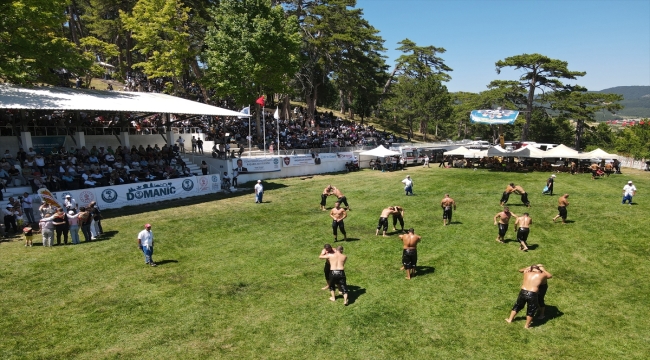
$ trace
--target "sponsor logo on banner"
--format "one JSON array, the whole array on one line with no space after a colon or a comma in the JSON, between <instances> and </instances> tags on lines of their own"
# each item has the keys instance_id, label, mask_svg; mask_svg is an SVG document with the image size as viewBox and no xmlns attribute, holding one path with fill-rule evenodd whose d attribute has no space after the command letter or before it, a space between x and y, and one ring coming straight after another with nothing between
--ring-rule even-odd
<instances>
[{"instance_id":1,"label":"sponsor logo on banner","mask_svg":"<svg viewBox=\"0 0 650 360\"><path fill-rule=\"evenodd\" d=\"M79 195L79 199L78 199L81 204L88 204L93 201L95 201L95 196L93 192L91 191L81 191Z\"/></svg>"},{"instance_id":2,"label":"sponsor logo on banner","mask_svg":"<svg viewBox=\"0 0 650 360\"><path fill-rule=\"evenodd\" d=\"M194 182L193 181L189 179L185 179L184 181L183 179L182 186L183 190L188 191L188 192L192 190L194 186Z\"/></svg>"},{"instance_id":3,"label":"sponsor logo on banner","mask_svg":"<svg viewBox=\"0 0 650 360\"><path fill-rule=\"evenodd\" d=\"M172 182L167 183L159 184L150 183L135 187L135 189L131 188L128 191L126 195L128 201L138 200L152 198L161 197L165 197L176 193L176 187L173 186Z\"/></svg>"},{"instance_id":4,"label":"sponsor logo on banner","mask_svg":"<svg viewBox=\"0 0 650 360\"><path fill-rule=\"evenodd\" d=\"M315 165L315 159L310 155L295 155L291 156L287 156L283 158L283 166L286 167L291 167L309 165Z\"/></svg>"},{"instance_id":5,"label":"sponsor logo on banner","mask_svg":"<svg viewBox=\"0 0 650 360\"><path fill-rule=\"evenodd\" d=\"M112 189L109 188L102 191L101 196L102 200L107 203L112 203L116 201L118 197L118 195L116 191Z\"/></svg>"},{"instance_id":6,"label":"sponsor logo on banner","mask_svg":"<svg viewBox=\"0 0 650 360\"><path fill-rule=\"evenodd\" d=\"M207 191L211 188L209 187L210 181L207 176L202 176L197 178L198 190L201 191ZM215 177L216 176L211 177L214 179Z\"/></svg>"}]
</instances>

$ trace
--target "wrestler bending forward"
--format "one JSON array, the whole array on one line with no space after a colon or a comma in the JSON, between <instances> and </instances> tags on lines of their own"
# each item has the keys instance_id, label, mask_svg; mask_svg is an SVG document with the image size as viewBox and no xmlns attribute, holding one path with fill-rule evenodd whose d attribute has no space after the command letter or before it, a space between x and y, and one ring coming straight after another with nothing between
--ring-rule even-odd
<instances>
[{"instance_id":1,"label":"wrestler bending forward","mask_svg":"<svg viewBox=\"0 0 650 360\"><path fill-rule=\"evenodd\" d=\"M506 322L511 323L514 319L515 315L527 305L526 319L525 328L529 328L538 307L538 293L540 285L542 284L548 279L552 278L552 275L545 270L544 267L536 265L531 265L531 266L518 271L523 272L523 283L519 294L510 314L509 318L505 319Z\"/></svg>"},{"instance_id":2,"label":"wrestler bending forward","mask_svg":"<svg viewBox=\"0 0 650 360\"><path fill-rule=\"evenodd\" d=\"M333 253L320 254L319 258L329 260L330 266L329 286L331 297L329 298L331 301L335 301L335 294L336 286L338 285L344 298L344 305L348 306L348 291L346 281L346 277L344 269L347 256L343 254L343 246L338 246Z\"/></svg>"}]
</instances>

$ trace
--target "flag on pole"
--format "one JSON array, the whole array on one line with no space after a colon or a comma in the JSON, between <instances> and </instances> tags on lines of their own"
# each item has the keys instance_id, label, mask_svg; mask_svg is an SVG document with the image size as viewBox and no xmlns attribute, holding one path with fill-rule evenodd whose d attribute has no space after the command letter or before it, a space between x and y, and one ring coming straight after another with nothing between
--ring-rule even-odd
<instances>
[{"instance_id":1,"label":"flag on pole","mask_svg":"<svg viewBox=\"0 0 650 360\"><path fill-rule=\"evenodd\" d=\"M277 106L276 109L276 110L274 114L274 119L279 120L280 118L279 114L279 110Z\"/></svg>"},{"instance_id":2,"label":"flag on pole","mask_svg":"<svg viewBox=\"0 0 650 360\"><path fill-rule=\"evenodd\" d=\"M243 114L250 115L250 106L246 107L244 107L240 112ZM245 118L243 117L237 117L240 119Z\"/></svg>"},{"instance_id":3,"label":"flag on pole","mask_svg":"<svg viewBox=\"0 0 650 360\"><path fill-rule=\"evenodd\" d=\"M256 101L256 103L263 107L265 103L265 101L264 96L259 97Z\"/></svg>"}]
</instances>

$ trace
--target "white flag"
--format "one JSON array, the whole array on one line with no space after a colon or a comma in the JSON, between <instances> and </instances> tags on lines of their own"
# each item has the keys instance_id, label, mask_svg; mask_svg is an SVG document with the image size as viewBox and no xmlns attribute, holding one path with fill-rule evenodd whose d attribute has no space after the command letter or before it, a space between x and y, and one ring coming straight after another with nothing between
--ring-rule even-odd
<instances>
[{"instance_id":1,"label":"white flag","mask_svg":"<svg viewBox=\"0 0 650 360\"><path fill-rule=\"evenodd\" d=\"M250 115L250 106L243 108L240 112L243 114ZM239 117L237 118L241 119L244 117Z\"/></svg>"},{"instance_id":2,"label":"white flag","mask_svg":"<svg viewBox=\"0 0 650 360\"><path fill-rule=\"evenodd\" d=\"M278 120L280 119L278 107L276 107L276 110L274 114L274 119Z\"/></svg>"}]
</instances>

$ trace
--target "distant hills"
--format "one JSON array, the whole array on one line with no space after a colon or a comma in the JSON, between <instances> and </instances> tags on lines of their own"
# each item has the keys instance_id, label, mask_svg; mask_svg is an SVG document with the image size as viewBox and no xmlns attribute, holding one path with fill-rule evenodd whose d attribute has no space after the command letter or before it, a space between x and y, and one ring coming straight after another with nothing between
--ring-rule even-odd
<instances>
[{"instance_id":1,"label":"distant hills","mask_svg":"<svg viewBox=\"0 0 650 360\"><path fill-rule=\"evenodd\" d=\"M619 86L597 91L600 93L613 93L622 95L625 99L619 103L625 107L615 115L607 112L596 114L596 121L627 118L650 118L650 86Z\"/></svg>"}]
</instances>

